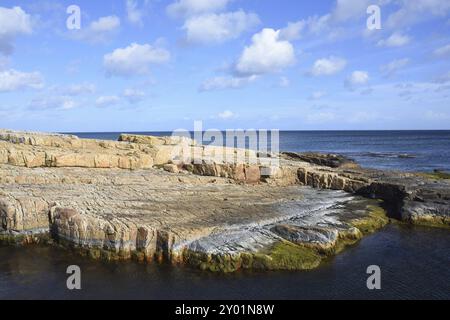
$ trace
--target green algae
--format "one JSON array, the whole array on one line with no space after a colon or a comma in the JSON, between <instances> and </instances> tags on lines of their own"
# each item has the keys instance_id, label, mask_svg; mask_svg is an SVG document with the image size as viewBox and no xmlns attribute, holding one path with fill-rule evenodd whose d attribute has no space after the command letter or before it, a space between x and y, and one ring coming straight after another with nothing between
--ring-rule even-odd
<instances>
[{"instance_id":1,"label":"green algae","mask_svg":"<svg viewBox=\"0 0 450 320\"><path fill-rule=\"evenodd\" d=\"M368 204L367 209L369 213L367 216L351 220L349 223L352 226L360 230L364 235L373 233L387 225L390 222L385 210L381 206L369 205Z\"/></svg>"},{"instance_id":2,"label":"green algae","mask_svg":"<svg viewBox=\"0 0 450 320\"><path fill-rule=\"evenodd\" d=\"M281 241L276 243L272 246L260 252L249 252L233 255L227 254L211 255L189 251L188 250L183 253L183 262L187 265L200 268L201 270L219 273L229 273L244 269L261 270L309 270L318 267L321 261L322 257L316 250L293 244L287 241Z\"/></svg>"},{"instance_id":3,"label":"green algae","mask_svg":"<svg viewBox=\"0 0 450 320\"><path fill-rule=\"evenodd\" d=\"M281 241L271 247L266 255L257 256L256 263L264 262L263 263L267 270L308 270L313 269L319 266L321 261L322 257L316 250L302 246L296 245L286 241Z\"/></svg>"},{"instance_id":4,"label":"green algae","mask_svg":"<svg viewBox=\"0 0 450 320\"><path fill-rule=\"evenodd\" d=\"M50 244L53 242L49 234L50 233L43 233L41 234L19 234L15 235L9 234L0 234L0 245L19 246L23 246L33 244L44 244L42 245Z\"/></svg>"},{"instance_id":5,"label":"green algae","mask_svg":"<svg viewBox=\"0 0 450 320\"><path fill-rule=\"evenodd\" d=\"M427 178L437 180L449 180L450 178L450 173L441 171L433 171L435 172L427 173L420 173L417 175Z\"/></svg>"}]
</instances>

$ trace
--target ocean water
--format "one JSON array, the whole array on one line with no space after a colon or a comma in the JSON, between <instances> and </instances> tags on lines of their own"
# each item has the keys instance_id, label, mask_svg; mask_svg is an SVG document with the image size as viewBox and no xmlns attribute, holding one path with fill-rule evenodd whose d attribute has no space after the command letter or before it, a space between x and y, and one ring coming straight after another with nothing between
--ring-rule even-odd
<instances>
[{"instance_id":1,"label":"ocean water","mask_svg":"<svg viewBox=\"0 0 450 320\"><path fill-rule=\"evenodd\" d=\"M0 299L220 299L450 299L450 230L398 225L394 223L349 248L339 255L328 260L317 269L303 272L241 272L229 275L213 274L185 267L174 267L163 265L146 265L133 262L105 263L89 260L57 248L34 246L24 248L0 247ZM281 151L315 151L340 153L353 158L366 167L411 171L450 170L450 131L426 131L350 132L280 132ZM70 291L66 289L66 267L76 264L82 269L82 291ZM367 275L366 270L369 265L378 265L381 269L382 289L378 291L369 291L366 286ZM77 133L79 137L88 138L117 140L119 133ZM167 135L171 133L145 133L155 135Z\"/></svg>"},{"instance_id":2,"label":"ocean water","mask_svg":"<svg viewBox=\"0 0 450 320\"><path fill-rule=\"evenodd\" d=\"M315 270L299 272L241 272L226 275L209 273L190 268L140 264L135 262L109 263L98 262L72 254L61 249L45 247L30 247L24 248L0 247L0 299L192 299L272 299L281 300L304 299L450 299L450 232L446 230L390 225L377 233L365 238L358 244L349 248L339 255L331 259ZM66 289L67 267L75 264L81 267L81 291L70 291ZM365 271L369 265L378 265L381 269L381 291L372 291L367 289L366 283L368 276Z\"/></svg>"},{"instance_id":3,"label":"ocean water","mask_svg":"<svg viewBox=\"0 0 450 320\"><path fill-rule=\"evenodd\" d=\"M331 153L338 153L349 157L355 160L364 167L388 170L398 170L420 172L428 172L436 170L450 171L450 131L280 131L280 151L305 152L309 151ZM117 140L121 133L72 133L82 138ZM138 132L137 134L164 136L171 135L171 132Z\"/></svg>"}]
</instances>

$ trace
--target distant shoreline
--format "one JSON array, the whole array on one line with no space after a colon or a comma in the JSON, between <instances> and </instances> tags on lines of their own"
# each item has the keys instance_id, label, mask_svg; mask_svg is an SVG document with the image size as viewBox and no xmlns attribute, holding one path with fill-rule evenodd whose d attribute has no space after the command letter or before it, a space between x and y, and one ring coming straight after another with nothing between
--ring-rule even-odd
<instances>
[{"instance_id":1,"label":"distant shoreline","mask_svg":"<svg viewBox=\"0 0 450 320\"><path fill-rule=\"evenodd\" d=\"M313 132L322 132L326 133L331 132L347 132L351 133L358 132L387 132L385 133L392 132L406 132L404 133L411 132L450 132L450 129L404 129L406 130L398 129L394 129L392 130L278 130L281 132L306 132L304 133ZM133 134L142 133L165 133L172 132L176 129L172 130L162 131L161 130L153 131L125 131L127 130L121 131L74 131L62 132L58 131L57 133L64 134L93 134L118 133L116 134L125 133ZM220 131L224 132L229 129L225 129L220 129ZM191 133L195 131L190 130ZM230 129L228 130L236 130L234 129Z\"/></svg>"}]
</instances>

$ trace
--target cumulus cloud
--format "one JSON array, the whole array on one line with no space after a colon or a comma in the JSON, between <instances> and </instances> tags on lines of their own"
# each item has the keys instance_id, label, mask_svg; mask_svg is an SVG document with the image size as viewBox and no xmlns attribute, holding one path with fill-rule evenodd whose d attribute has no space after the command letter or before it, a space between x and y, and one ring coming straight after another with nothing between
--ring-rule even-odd
<instances>
[{"instance_id":1,"label":"cumulus cloud","mask_svg":"<svg viewBox=\"0 0 450 320\"><path fill-rule=\"evenodd\" d=\"M12 53L14 47L13 44L15 38L20 35L25 34L30 34L32 31L32 27L31 16L24 11L21 7L14 7L10 9L4 7L0 7L0 53L8 55Z\"/></svg>"},{"instance_id":2,"label":"cumulus cloud","mask_svg":"<svg viewBox=\"0 0 450 320\"><path fill-rule=\"evenodd\" d=\"M394 60L387 64L381 66L381 71L384 75L389 77L390 76L394 75L397 71L405 67L411 61L407 58L402 58L404 59L400 59Z\"/></svg>"},{"instance_id":3,"label":"cumulus cloud","mask_svg":"<svg viewBox=\"0 0 450 320\"><path fill-rule=\"evenodd\" d=\"M295 54L293 45L288 41L279 39L280 31L266 28L253 36L251 45L246 47L237 62L235 69L238 74L245 75L256 75L276 72L295 63Z\"/></svg>"},{"instance_id":4,"label":"cumulus cloud","mask_svg":"<svg viewBox=\"0 0 450 320\"><path fill-rule=\"evenodd\" d=\"M96 101L96 105L99 107L105 107L115 105L119 103L120 101L120 97L116 96L99 96Z\"/></svg>"},{"instance_id":5,"label":"cumulus cloud","mask_svg":"<svg viewBox=\"0 0 450 320\"><path fill-rule=\"evenodd\" d=\"M336 115L334 113L330 112L314 112L306 115L306 122L309 123L313 124L330 122L335 120L336 119Z\"/></svg>"},{"instance_id":6,"label":"cumulus cloud","mask_svg":"<svg viewBox=\"0 0 450 320\"><path fill-rule=\"evenodd\" d=\"M121 24L120 19L116 16L113 15L111 16L102 17L95 21L91 22L89 26L85 28L78 30L73 30L70 34L74 39L84 41L95 44L98 43L104 43L108 41L113 34L117 31Z\"/></svg>"},{"instance_id":7,"label":"cumulus cloud","mask_svg":"<svg viewBox=\"0 0 450 320\"><path fill-rule=\"evenodd\" d=\"M141 101L145 98L145 93L142 91L137 89L127 88L129 89L125 89L123 93L123 97L127 99L131 104L137 103Z\"/></svg>"},{"instance_id":8,"label":"cumulus cloud","mask_svg":"<svg viewBox=\"0 0 450 320\"><path fill-rule=\"evenodd\" d=\"M235 115L232 111L228 110L226 110L218 114L218 116L220 119L227 120L232 118L236 116Z\"/></svg>"},{"instance_id":9,"label":"cumulus cloud","mask_svg":"<svg viewBox=\"0 0 450 320\"><path fill-rule=\"evenodd\" d=\"M240 11L217 14L213 13L196 16L191 17L185 22L183 28L186 32L186 40L190 43L220 43L230 39L236 39L244 32L252 29L260 23L259 17L253 13L246 13L240 9Z\"/></svg>"},{"instance_id":10,"label":"cumulus cloud","mask_svg":"<svg viewBox=\"0 0 450 320\"><path fill-rule=\"evenodd\" d=\"M450 120L450 114L442 112L438 112L430 110L425 113L425 117L430 120L437 121L446 121Z\"/></svg>"},{"instance_id":11,"label":"cumulus cloud","mask_svg":"<svg viewBox=\"0 0 450 320\"><path fill-rule=\"evenodd\" d=\"M364 16L369 5L374 4L374 0L337 0L335 7L332 13L333 19L340 22Z\"/></svg>"},{"instance_id":12,"label":"cumulus cloud","mask_svg":"<svg viewBox=\"0 0 450 320\"><path fill-rule=\"evenodd\" d=\"M221 11L225 9L230 0L178 0L167 6L166 10L169 16L174 18L187 17L200 14L217 12Z\"/></svg>"},{"instance_id":13,"label":"cumulus cloud","mask_svg":"<svg viewBox=\"0 0 450 320\"><path fill-rule=\"evenodd\" d=\"M406 45L410 42L411 38L410 37L399 32L394 32L389 38L381 40L378 42L378 46L391 47L400 47Z\"/></svg>"},{"instance_id":14,"label":"cumulus cloud","mask_svg":"<svg viewBox=\"0 0 450 320\"><path fill-rule=\"evenodd\" d=\"M322 91L316 91L314 92L313 92L309 98L311 100L319 100L325 96L326 96L326 92Z\"/></svg>"},{"instance_id":15,"label":"cumulus cloud","mask_svg":"<svg viewBox=\"0 0 450 320\"><path fill-rule=\"evenodd\" d=\"M351 73L351 75L346 79L345 83L346 87L353 90L357 87L366 85L369 81L369 76L368 72L364 71L355 71Z\"/></svg>"},{"instance_id":16,"label":"cumulus cloud","mask_svg":"<svg viewBox=\"0 0 450 320\"><path fill-rule=\"evenodd\" d=\"M445 17L449 14L450 10L450 1L446 0L416 0L412 1L408 0L399 0L400 8L389 16L387 20L387 26L391 28L396 28L410 26L416 23L427 20L434 17Z\"/></svg>"},{"instance_id":17,"label":"cumulus cloud","mask_svg":"<svg viewBox=\"0 0 450 320\"><path fill-rule=\"evenodd\" d=\"M204 81L200 87L200 91L209 91L229 89L237 89L242 87L254 81L258 77L254 76L244 77L220 76L222 77L215 77Z\"/></svg>"},{"instance_id":18,"label":"cumulus cloud","mask_svg":"<svg viewBox=\"0 0 450 320\"><path fill-rule=\"evenodd\" d=\"M449 44L447 45L446 45L437 49L434 51L434 55L440 57L449 57L450 55L450 44Z\"/></svg>"},{"instance_id":19,"label":"cumulus cloud","mask_svg":"<svg viewBox=\"0 0 450 320\"><path fill-rule=\"evenodd\" d=\"M284 28L280 30L280 39L284 39L289 41L301 39L302 33L305 29L307 25L307 24L306 20L299 20L301 21L293 22L289 22L287 26Z\"/></svg>"},{"instance_id":20,"label":"cumulus cloud","mask_svg":"<svg viewBox=\"0 0 450 320\"><path fill-rule=\"evenodd\" d=\"M33 99L29 105L29 109L36 110L46 110L50 109L59 110L67 110L75 108L77 104L74 100L69 97L65 96L52 96L50 97L42 97Z\"/></svg>"},{"instance_id":21,"label":"cumulus cloud","mask_svg":"<svg viewBox=\"0 0 450 320\"><path fill-rule=\"evenodd\" d=\"M128 77L138 75L144 75L149 73L151 64L160 64L170 60L170 52L165 49L156 47L149 44L142 44L132 43L131 45L125 48L119 48L110 53L105 55L103 59L103 65L107 75L114 76L121 76Z\"/></svg>"},{"instance_id":22,"label":"cumulus cloud","mask_svg":"<svg viewBox=\"0 0 450 320\"><path fill-rule=\"evenodd\" d=\"M8 70L0 71L0 92L8 92L30 88L35 89L41 89L44 85L44 80L39 72L32 72L30 73L18 71L13 69Z\"/></svg>"},{"instance_id":23,"label":"cumulus cloud","mask_svg":"<svg viewBox=\"0 0 450 320\"><path fill-rule=\"evenodd\" d=\"M126 5L127 19L130 23L135 25L142 26L143 24L143 20L144 12L142 8L139 8L138 4L136 0L126 0Z\"/></svg>"},{"instance_id":24,"label":"cumulus cloud","mask_svg":"<svg viewBox=\"0 0 450 320\"><path fill-rule=\"evenodd\" d=\"M311 16L306 19L300 20L296 22L289 22L288 25L280 30L280 40L286 40L291 41L300 39L305 34L311 35L316 35L325 30L329 29L331 14L327 14L322 16Z\"/></svg>"},{"instance_id":25,"label":"cumulus cloud","mask_svg":"<svg viewBox=\"0 0 450 320\"><path fill-rule=\"evenodd\" d=\"M341 71L346 67L347 63L345 59L337 57L331 56L329 58L325 58L317 60L314 64L310 72L311 76L327 76L335 74Z\"/></svg>"},{"instance_id":26,"label":"cumulus cloud","mask_svg":"<svg viewBox=\"0 0 450 320\"><path fill-rule=\"evenodd\" d=\"M96 92L96 87L94 84L86 83L82 83L80 84L73 84L61 89L60 91L65 95L72 96L77 96L85 94L92 94Z\"/></svg>"}]
</instances>

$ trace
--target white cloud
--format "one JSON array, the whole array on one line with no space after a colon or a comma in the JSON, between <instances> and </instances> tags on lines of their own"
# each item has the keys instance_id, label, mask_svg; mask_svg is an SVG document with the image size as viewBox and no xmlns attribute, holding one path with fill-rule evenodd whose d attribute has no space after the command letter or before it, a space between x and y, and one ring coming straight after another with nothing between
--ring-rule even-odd
<instances>
[{"instance_id":1,"label":"white cloud","mask_svg":"<svg viewBox=\"0 0 450 320\"><path fill-rule=\"evenodd\" d=\"M340 22L355 18L358 18L366 15L366 10L370 4L374 4L372 0L337 0L336 5L332 13L333 19Z\"/></svg>"},{"instance_id":2,"label":"white cloud","mask_svg":"<svg viewBox=\"0 0 450 320\"><path fill-rule=\"evenodd\" d=\"M124 76L144 75L149 73L150 64L160 64L170 60L170 53L164 49L155 47L149 44L142 44L132 43L131 45L125 48L119 48L110 53L105 55L103 59L103 64L106 71L107 75Z\"/></svg>"},{"instance_id":3,"label":"white cloud","mask_svg":"<svg viewBox=\"0 0 450 320\"><path fill-rule=\"evenodd\" d=\"M97 20L92 22L88 27L77 30L71 31L70 35L77 40L86 41L90 43L106 43L109 39L120 26L120 19L116 16L110 16L102 17Z\"/></svg>"},{"instance_id":4,"label":"white cloud","mask_svg":"<svg viewBox=\"0 0 450 320\"><path fill-rule=\"evenodd\" d=\"M446 57L450 56L450 44L446 45L437 49L434 51L434 55L438 56L439 57Z\"/></svg>"},{"instance_id":5,"label":"white cloud","mask_svg":"<svg viewBox=\"0 0 450 320\"><path fill-rule=\"evenodd\" d=\"M106 16L108 17L103 17L99 18L99 20L92 22L90 26L89 25L89 30L95 33L99 33L108 32L112 31L116 29L120 26L120 19L116 16Z\"/></svg>"},{"instance_id":6,"label":"white cloud","mask_svg":"<svg viewBox=\"0 0 450 320\"><path fill-rule=\"evenodd\" d=\"M10 9L4 7L0 7L0 53L8 55L12 53L13 49L13 43L15 38L19 35L26 34L30 34L32 31L32 27L31 16L21 9L21 7L14 7Z\"/></svg>"},{"instance_id":7,"label":"white cloud","mask_svg":"<svg viewBox=\"0 0 450 320\"><path fill-rule=\"evenodd\" d=\"M434 17L446 17L450 11L450 1L446 0L399 0L400 8L389 16L386 23L389 28L396 28L401 27L410 26L416 23L427 20Z\"/></svg>"},{"instance_id":8,"label":"white cloud","mask_svg":"<svg viewBox=\"0 0 450 320\"><path fill-rule=\"evenodd\" d=\"M200 91L211 91L216 90L233 89L237 89L242 87L256 80L257 76L241 77L234 77L229 76L225 77L215 77L207 80L203 82L203 83L200 87Z\"/></svg>"},{"instance_id":9,"label":"white cloud","mask_svg":"<svg viewBox=\"0 0 450 320\"><path fill-rule=\"evenodd\" d=\"M367 84L369 80L369 76L368 72L364 71L354 71L350 76L348 79L349 83L353 85L362 85Z\"/></svg>"},{"instance_id":10,"label":"white cloud","mask_svg":"<svg viewBox=\"0 0 450 320\"><path fill-rule=\"evenodd\" d=\"M127 18L130 23L136 25L141 26L143 25L143 21L142 21L144 14L143 10L138 7L138 4L136 0L126 0L126 6Z\"/></svg>"},{"instance_id":11,"label":"white cloud","mask_svg":"<svg viewBox=\"0 0 450 320\"><path fill-rule=\"evenodd\" d=\"M166 10L169 15L174 18L187 17L200 14L217 12L221 11L226 8L227 5L230 0L178 0L167 6Z\"/></svg>"},{"instance_id":12,"label":"white cloud","mask_svg":"<svg viewBox=\"0 0 450 320\"><path fill-rule=\"evenodd\" d=\"M39 89L44 86L44 82L42 77L39 72L32 72L30 73L22 72L12 69L0 71L0 92L9 92L24 89L30 88L35 89Z\"/></svg>"},{"instance_id":13,"label":"white cloud","mask_svg":"<svg viewBox=\"0 0 450 320\"><path fill-rule=\"evenodd\" d=\"M85 94L92 94L96 92L96 86L93 84L87 83L83 83L81 84L74 84L62 89L61 90L64 95L73 96L77 96Z\"/></svg>"},{"instance_id":14,"label":"white cloud","mask_svg":"<svg viewBox=\"0 0 450 320\"><path fill-rule=\"evenodd\" d=\"M130 103L137 103L141 101L145 98L145 94L143 91L135 89L127 88L129 89L125 89L123 95Z\"/></svg>"},{"instance_id":15,"label":"white cloud","mask_svg":"<svg viewBox=\"0 0 450 320\"><path fill-rule=\"evenodd\" d=\"M324 123L333 121L336 119L336 115L334 113L330 112L314 112L316 113L311 113L306 115L306 121L309 123L313 124L320 123Z\"/></svg>"},{"instance_id":16,"label":"white cloud","mask_svg":"<svg viewBox=\"0 0 450 320\"><path fill-rule=\"evenodd\" d=\"M378 42L378 46L393 47L400 47L406 45L410 42L411 38L409 36L401 34L400 32L394 32L389 38L381 40Z\"/></svg>"},{"instance_id":17,"label":"white cloud","mask_svg":"<svg viewBox=\"0 0 450 320\"><path fill-rule=\"evenodd\" d=\"M309 34L316 35L328 29L330 21L331 16L328 14L321 16L312 16L302 20L295 22L289 22L287 26L280 30L280 40L286 40L290 41L297 40L302 38L303 34Z\"/></svg>"},{"instance_id":18,"label":"white cloud","mask_svg":"<svg viewBox=\"0 0 450 320\"><path fill-rule=\"evenodd\" d=\"M99 107L103 107L115 105L119 103L120 102L120 98L117 96L99 96L96 101L96 105Z\"/></svg>"},{"instance_id":19,"label":"white cloud","mask_svg":"<svg viewBox=\"0 0 450 320\"><path fill-rule=\"evenodd\" d=\"M67 110L75 108L77 104L74 100L66 96L52 96L50 97L46 97L36 98L32 100L29 106L29 109L36 110L45 110L49 109L62 110Z\"/></svg>"},{"instance_id":20,"label":"white cloud","mask_svg":"<svg viewBox=\"0 0 450 320\"><path fill-rule=\"evenodd\" d=\"M247 75L253 75L264 74L278 71L295 63L295 54L293 45L289 41L279 39L280 31L276 31L272 29L264 29L259 33L255 34L252 38L252 44L246 47L238 60L235 69L238 74Z\"/></svg>"},{"instance_id":21,"label":"white cloud","mask_svg":"<svg viewBox=\"0 0 450 320\"><path fill-rule=\"evenodd\" d=\"M435 121L446 121L450 120L450 114L441 112L431 111L432 110L425 112L425 117L430 120Z\"/></svg>"},{"instance_id":22,"label":"white cloud","mask_svg":"<svg viewBox=\"0 0 450 320\"><path fill-rule=\"evenodd\" d=\"M232 111L228 110L226 110L218 114L218 117L224 120L227 120L232 118L236 116L235 115Z\"/></svg>"},{"instance_id":23,"label":"white cloud","mask_svg":"<svg viewBox=\"0 0 450 320\"><path fill-rule=\"evenodd\" d=\"M322 91L316 91L312 93L309 99L312 100L319 100L325 96L326 96L326 92Z\"/></svg>"},{"instance_id":24,"label":"white cloud","mask_svg":"<svg viewBox=\"0 0 450 320\"><path fill-rule=\"evenodd\" d=\"M186 30L186 40L191 43L220 43L230 39L237 39L242 33L251 29L258 25L260 21L257 15L253 13L246 13L241 10L240 11L217 14L213 13L196 16L189 18L184 24L183 29Z\"/></svg>"},{"instance_id":25,"label":"white cloud","mask_svg":"<svg viewBox=\"0 0 450 320\"><path fill-rule=\"evenodd\" d=\"M311 75L316 76L323 76L323 75L327 76L335 74L341 71L345 68L347 64L346 60L338 57L330 56L329 58L325 58L317 60L314 64L311 71L310 72Z\"/></svg>"},{"instance_id":26,"label":"white cloud","mask_svg":"<svg viewBox=\"0 0 450 320\"><path fill-rule=\"evenodd\" d=\"M399 69L403 68L408 64L410 60L407 58L402 58L404 59L399 59L392 61L389 63L385 65L382 65L381 68L382 73L386 76L391 76L395 74Z\"/></svg>"},{"instance_id":27,"label":"white cloud","mask_svg":"<svg viewBox=\"0 0 450 320\"><path fill-rule=\"evenodd\" d=\"M301 35L302 31L306 28L307 24L308 23L304 20L299 20L301 21L293 22L289 22L287 26L287 27L284 28L280 30L280 38L288 41L297 40L301 38Z\"/></svg>"},{"instance_id":28,"label":"white cloud","mask_svg":"<svg viewBox=\"0 0 450 320\"><path fill-rule=\"evenodd\" d=\"M353 89L359 86L361 86L366 85L369 81L369 76L368 72L364 71L353 71L350 76L346 79L345 84L349 89Z\"/></svg>"}]
</instances>

